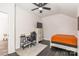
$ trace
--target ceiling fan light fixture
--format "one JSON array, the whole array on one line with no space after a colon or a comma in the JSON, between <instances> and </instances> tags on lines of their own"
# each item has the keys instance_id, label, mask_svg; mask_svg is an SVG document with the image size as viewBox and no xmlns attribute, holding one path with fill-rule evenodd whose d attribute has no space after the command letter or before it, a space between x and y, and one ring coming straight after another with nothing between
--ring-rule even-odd
<instances>
[{"instance_id":1,"label":"ceiling fan light fixture","mask_svg":"<svg viewBox=\"0 0 79 59\"><path fill-rule=\"evenodd\" d=\"M41 8L40 6L39 10L43 10L42 6Z\"/></svg>"}]
</instances>

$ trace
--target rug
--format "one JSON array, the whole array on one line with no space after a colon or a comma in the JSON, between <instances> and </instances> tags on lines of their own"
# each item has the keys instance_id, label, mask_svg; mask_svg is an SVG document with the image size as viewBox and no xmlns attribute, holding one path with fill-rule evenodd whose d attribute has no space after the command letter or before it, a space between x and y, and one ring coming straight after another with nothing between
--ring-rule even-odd
<instances>
[{"instance_id":1,"label":"rug","mask_svg":"<svg viewBox=\"0 0 79 59\"><path fill-rule=\"evenodd\" d=\"M35 46L33 46L29 48L27 47L23 50L22 48L17 50L16 53L21 56L34 56L38 55L41 51L47 47L47 45L42 44L38 44Z\"/></svg>"}]
</instances>

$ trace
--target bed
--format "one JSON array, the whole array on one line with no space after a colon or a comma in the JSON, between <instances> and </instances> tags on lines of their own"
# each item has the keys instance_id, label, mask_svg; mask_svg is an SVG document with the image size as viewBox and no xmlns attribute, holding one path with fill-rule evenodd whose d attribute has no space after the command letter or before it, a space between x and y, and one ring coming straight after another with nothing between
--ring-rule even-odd
<instances>
[{"instance_id":1,"label":"bed","mask_svg":"<svg viewBox=\"0 0 79 59\"><path fill-rule=\"evenodd\" d=\"M67 35L61 34L57 34L53 36L52 36L50 40L50 49L53 45L53 47L57 47L63 49L69 50L72 51L77 52L77 40L76 36L72 35Z\"/></svg>"}]
</instances>

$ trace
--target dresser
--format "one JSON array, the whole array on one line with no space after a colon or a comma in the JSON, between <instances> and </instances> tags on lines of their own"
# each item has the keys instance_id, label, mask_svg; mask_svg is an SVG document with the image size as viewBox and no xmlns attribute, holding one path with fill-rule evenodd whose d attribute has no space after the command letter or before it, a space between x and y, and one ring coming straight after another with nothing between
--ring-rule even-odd
<instances>
[{"instance_id":1,"label":"dresser","mask_svg":"<svg viewBox=\"0 0 79 59\"><path fill-rule=\"evenodd\" d=\"M38 44L38 42L43 40L43 29L41 28L36 28L36 31L35 29L37 36L37 40L36 38L37 42Z\"/></svg>"}]
</instances>

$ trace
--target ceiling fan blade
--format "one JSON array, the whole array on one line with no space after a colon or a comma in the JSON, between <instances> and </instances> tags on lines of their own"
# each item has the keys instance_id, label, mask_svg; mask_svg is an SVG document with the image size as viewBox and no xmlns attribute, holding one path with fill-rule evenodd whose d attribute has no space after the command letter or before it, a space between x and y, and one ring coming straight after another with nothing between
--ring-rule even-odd
<instances>
[{"instance_id":1,"label":"ceiling fan blade","mask_svg":"<svg viewBox=\"0 0 79 59\"><path fill-rule=\"evenodd\" d=\"M42 8L47 10L51 10L51 8L46 7L42 7Z\"/></svg>"},{"instance_id":2,"label":"ceiling fan blade","mask_svg":"<svg viewBox=\"0 0 79 59\"><path fill-rule=\"evenodd\" d=\"M39 4L35 3L32 3L35 5L39 7L40 7Z\"/></svg>"},{"instance_id":3,"label":"ceiling fan blade","mask_svg":"<svg viewBox=\"0 0 79 59\"><path fill-rule=\"evenodd\" d=\"M38 9L40 8L35 8L33 9L31 10L33 11L37 9Z\"/></svg>"},{"instance_id":4,"label":"ceiling fan blade","mask_svg":"<svg viewBox=\"0 0 79 59\"><path fill-rule=\"evenodd\" d=\"M42 10L40 10L40 13L42 13Z\"/></svg>"},{"instance_id":5,"label":"ceiling fan blade","mask_svg":"<svg viewBox=\"0 0 79 59\"><path fill-rule=\"evenodd\" d=\"M43 3L42 6L44 6L49 3Z\"/></svg>"}]
</instances>

